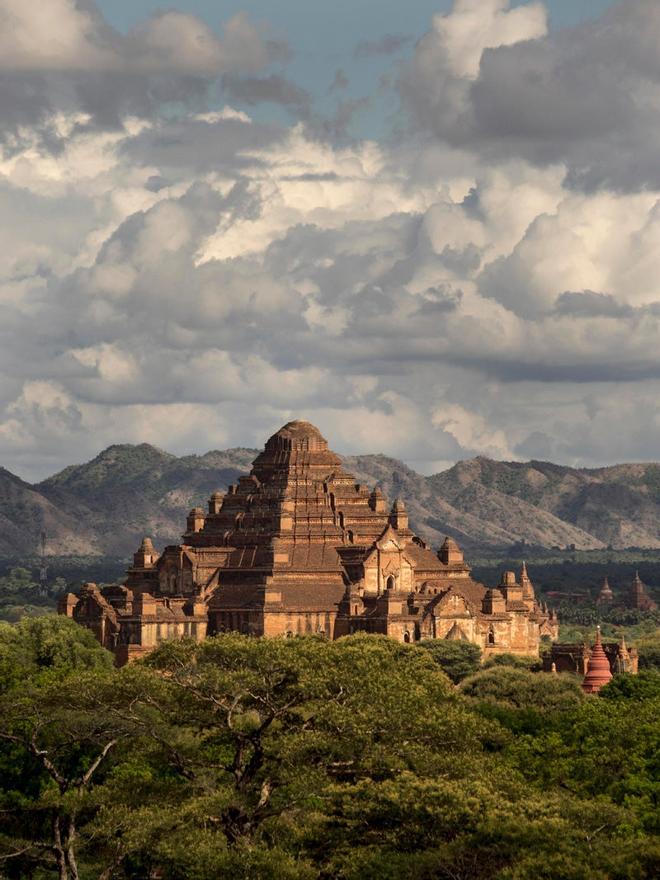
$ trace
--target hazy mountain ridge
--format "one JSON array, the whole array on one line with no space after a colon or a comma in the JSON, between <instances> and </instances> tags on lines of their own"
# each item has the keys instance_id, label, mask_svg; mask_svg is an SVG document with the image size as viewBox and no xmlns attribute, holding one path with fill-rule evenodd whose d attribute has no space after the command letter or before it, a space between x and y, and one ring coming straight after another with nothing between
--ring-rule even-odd
<instances>
[{"instance_id":1,"label":"hazy mountain ridge","mask_svg":"<svg viewBox=\"0 0 660 880\"><path fill-rule=\"evenodd\" d=\"M237 449L209 452L202 456L189 455L179 458L147 444L110 446L89 463L68 468L37 485L37 490L68 514L83 518L99 536L103 552L109 555L125 555L135 549L141 536L149 534L159 546L178 540L185 527L185 515L191 506L204 505L210 493L216 489L224 489L242 473L247 472L257 450Z\"/></svg>"},{"instance_id":2,"label":"hazy mountain ridge","mask_svg":"<svg viewBox=\"0 0 660 880\"><path fill-rule=\"evenodd\" d=\"M520 542L546 547L574 545L582 550L612 546L660 548L660 464L627 464L595 469L576 469L547 462L499 462L482 457L458 463L448 470L425 478L398 460L383 455L345 456L344 463L360 483L379 484L390 500L401 496L408 504L413 528L435 545L449 533L470 550L505 548ZM110 446L88 463L72 466L33 486L0 467L0 556L21 556L37 552L41 530L46 530L50 554L129 555L144 534L150 534L158 547L179 540L190 506L204 506L211 491L225 488L249 469L258 450L239 448L178 457L147 444Z\"/></svg>"}]
</instances>

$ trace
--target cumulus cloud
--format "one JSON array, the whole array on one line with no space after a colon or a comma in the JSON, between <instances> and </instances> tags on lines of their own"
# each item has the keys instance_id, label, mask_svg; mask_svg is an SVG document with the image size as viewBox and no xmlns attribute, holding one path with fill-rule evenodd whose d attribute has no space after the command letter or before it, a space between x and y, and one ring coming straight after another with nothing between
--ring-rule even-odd
<instances>
[{"instance_id":1,"label":"cumulus cloud","mask_svg":"<svg viewBox=\"0 0 660 880\"><path fill-rule=\"evenodd\" d=\"M585 33L601 47L608 36L607 68L623 28L620 5L603 21L548 37L543 5L461 1L418 43L403 88L404 99L429 110L430 135L385 144L329 141L298 85L250 70L225 72L245 101L278 100L306 119L290 126L265 124L232 107L188 109L175 119L122 110L107 128L91 123L87 109L63 93L38 121L25 122L0 156L0 303L0 447L6 467L36 478L113 442L151 442L180 453L230 445L260 445L267 434L291 417L311 418L343 453L387 452L426 469L473 454L545 457L583 465L656 457L660 431L655 402L660 386L660 291L660 184L577 186L580 137L550 137L563 148L540 155L530 139L499 140L492 122L479 142L478 94L493 58L537 49L564 69L553 53ZM21 57L52 55L86 57L90 67L119 54L130 64L132 40L151 42L132 75L144 80L146 68L184 71L203 28L174 22L191 39L174 48L167 19L120 38L106 27L91 4L68 2L61 9L69 40L50 46L21 37ZM641 76L651 77L654 61L651 49L634 60L637 79L626 80L632 105ZM223 38L211 35L199 51L199 67L213 68ZM125 86L98 67L111 103ZM9 77L41 76L35 57L31 69L6 71ZM34 7L0 1L0 8L17 16ZM634 21L640 5L627 3ZM654 40L650 19L645 39Z\"/></svg>"},{"instance_id":2,"label":"cumulus cloud","mask_svg":"<svg viewBox=\"0 0 660 880\"><path fill-rule=\"evenodd\" d=\"M273 53L285 51L283 47L268 39L242 12L226 22L222 36L217 36L210 27L196 16L176 11L158 12L123 36L106 24L93 0L50 0L45 4L40 0L0 0L0 69L12 71L92 71L134 73L180 73L214 75L230 69L259 70L271 61Z\"/></svg>"},{"instance_id":3,"label":"cumulus cloud","mask_svg":"<svg viewBox=\"0 0 660 880\"><path fill-rule=\"evenodd\" d=\"M157 12L125 34L116 31L103 18L93 0L0 0L0 133L4 133L5 148L22 147L25 126L43 125L42 139L54 149L61 148L62 139L49 123L54 112L65 111L68 116L79 110L78 126L120 127L124 115L151 116L162 103L202 101L211 83L224 74L255 75L275 61L288 57L288 47L241 12L229 19L219 35L197 16L173 10Z\"/></svg>"},{"instance_id":4,"label":"cumulus cloud","mask_svg":"<svg viewBox=\"0 0 660 880\"><path fill-rule=\"evenodd\" d=\"M660 317L653 295L658 194L580 196L566 187L560 169L539 171L519 161L491 167L425 151L394 155L370 142L341 148L311 141L304 128L268 130L227 108L189 121L130 125L119 135L72 132L60 162L34 147L4 165L5 186L21 209L10 214L16 240L24 246L5 256L0 294L7 307L1 357L5 411L0 438L7 456L27 472L44 469L43 447L66 435L59 456L92 454L104 441L150 439L176 451L226 444L257 444L272 426L296 414L314 418L345 452L381 450L418 462L445 461L476 453L512 457L547 449L563 459L600 460L605 453L603 439L584 436L585 382L590 388L590 419L602 426L623 381L643 383L619 392L628 402L659 382L660 368L655 345ZM80 226L62 228L57 214L74 189L79 203ZM659 427L646 423L646 432L620 447L633 456L657 440ZM186 137L206 145L193 168L186 160ZM39 213L42 237L31 241L26 229ZM223 160L214 164L214 144ZM541 403L535 382L545 388Z\"/></svg>"},{"instance_id":5,"label":"cumulus cloud","mask_svg":"<svg viewBox=\"0 0 660 880\"><path fill-rule=\"evenodd\" d=\"M455 146L466 147L492 160L516 155L536 164L565 163L570 184L582 189L608 188L622 190L659 187L660 178L655 157L660 128L660 6L647 0L619 0L599 19L548 34L543 3L531 2L512 8L508 0L457 0L449 14L435 16L432 30L421 39L400 81L401 95L416 125Z\"/></svg>"}]
</instances>

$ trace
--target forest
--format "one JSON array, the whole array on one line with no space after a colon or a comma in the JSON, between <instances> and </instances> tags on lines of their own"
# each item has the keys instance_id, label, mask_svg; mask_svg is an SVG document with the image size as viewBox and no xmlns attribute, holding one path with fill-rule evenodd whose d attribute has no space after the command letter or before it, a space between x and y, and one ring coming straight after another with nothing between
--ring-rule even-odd
<instances>
[{"instance_id":1,"label":"forest","mask_svg":"<svg viewBox=\"0 0 660 880\"><path fill-rule=\"evenodd\" d=\"M262 640L230 634L196 642L166 642L144 660L118 670L90 633L68 620L47 615L0 626L0 877L10 880L215 880L220 877L241 880L432 880L596 880L639 880L660 874L658 826L660 675L651 655L638 676L617 676L595 697L584 697L577 676L545 674L505 656L481 666L478 647L457 643L400 644L381 636L356 635L330 643L318 637Z\"/></svg>"}]
</instances>

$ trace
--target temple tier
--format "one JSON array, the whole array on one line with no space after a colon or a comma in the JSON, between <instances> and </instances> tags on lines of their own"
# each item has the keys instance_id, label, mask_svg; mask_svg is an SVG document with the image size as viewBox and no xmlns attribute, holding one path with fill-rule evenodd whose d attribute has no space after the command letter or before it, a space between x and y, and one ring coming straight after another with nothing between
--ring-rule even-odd
<instances>
[{"instance_id":1,"label":"temple tier","mask_svg":"<svg viewBox=\"0 0 660 880\"><path fill-rule=\"evenodd\" d=\"M206 512L197 506L189 513L182 542L158 554L147 537L136 553L124 585L102 588L86 583L79 595L67 594L58 610L93 630L100 642L113 651L119 664L148 652L164 639L186 636L201 640L215 633L235 631L256 636L280 636L317 633L333 639L359 631L383 634L404 642L431 639L465 640L478 644L486 655L502 652L538 656L541 635L557 638L558 618L538 603L525 565L518 580L513 572L505 572L497 589L489 589L474 580L455 539L448 537L436 553L410 529L406 505L397 499L390 507L380 490L357 483L316 427L305 421L291 421L274 434L254 461L252 470L224 493L213 492Z\"/></svg>"}]
</instances>

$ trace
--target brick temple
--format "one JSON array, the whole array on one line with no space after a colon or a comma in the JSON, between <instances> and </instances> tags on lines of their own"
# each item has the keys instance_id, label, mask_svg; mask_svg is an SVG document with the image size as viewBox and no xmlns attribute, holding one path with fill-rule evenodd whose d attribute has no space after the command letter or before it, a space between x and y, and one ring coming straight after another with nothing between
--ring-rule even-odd
<instances>
[{"instance_id":1,"label":"brick temple","mask_svg":"<svg viewBox=\"0 0 660 880\"><path fill-rule=\"evenodd\" d=\"M644 611L653 611L657 609L657 604L649 595L644 584L641 579L637 571L628 589L623 592L617 600L610 586L608 577L606 576L596 599L597 606L609 606L618 605L622 607Z\"/></svg>"},{"instance_id":2,"label":"brick temple","mask_svg":"<svg viewBox=\"0 0 660 880\"><path fill-rule=\"evenodd\" d=\"M505 572L497 589L489 589L474 580L455 540L447 538L437 553L410 529L407 511L401 500L389 505L381 491L356 482L315 426L305 421L291 421L274 434L254 461L252 470L224 493L212 493L207 511L196 507L189 513L182 542L157 552L148 538L143 539L123 586L99 587L85 583L79 595L67 594L60 602L59 611L94 631L100 642L115 653L118 664L146 653L164 639L187 636L197 640L229 630L257 636L290 636L315 632L333 639L358 631L383 634L403 642L431 639L465 640L479 645L486 655L503 652L538 656L541 635L557 638L558 620L537 602L525 565L518 579L513 572Z\"/></svg>"},{"instance_id":3,"label":"brick temple","mask_svg":"<svg viewBox=\"0 0 660 880\"><path fill-rule=\"evenodd\" d=\"M560 673L565 672L586 676L593 650L584 642L582 643L553 643L550 652L545 654L543 658L543 669L547 672L555 671ZM637 675L639 659L636 648L626 646L625 637L619 643L601 643L599 635L599 643L608 661L611 673L616 674L628 673Z\"/></svg>"}]
</instances>

